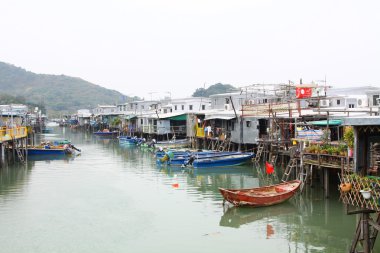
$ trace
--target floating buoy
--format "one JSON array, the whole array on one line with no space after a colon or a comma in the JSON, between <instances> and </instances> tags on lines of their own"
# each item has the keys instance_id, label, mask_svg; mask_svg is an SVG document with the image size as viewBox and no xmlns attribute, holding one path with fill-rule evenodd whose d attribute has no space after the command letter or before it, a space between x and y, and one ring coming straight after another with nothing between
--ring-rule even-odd
<instances>
[{"instance_id":1,"label":"floating buoy","mask_svg":"<svg viewBox=\"0 0 380 253\"><path fill-rule=\"evenodd\" d=\"M179 184L177 180L177 175L174 175L174 177L172 185L173 188L179 188Z\"/></svg>"}]
</instances>

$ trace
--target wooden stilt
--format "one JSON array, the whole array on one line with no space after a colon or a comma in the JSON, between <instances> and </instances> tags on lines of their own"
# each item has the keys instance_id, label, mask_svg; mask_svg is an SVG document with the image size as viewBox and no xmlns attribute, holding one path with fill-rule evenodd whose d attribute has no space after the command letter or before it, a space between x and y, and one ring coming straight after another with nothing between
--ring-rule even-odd
<instances>
[{"instance_id":1,"label":"wooden stilt","mask_svg":"<svg viewBox=\"0 0 380 253\"><path fill-rule=\"evenodd\" d=\"M363 210L351 211L348 211L347 214L361 214L357 225L355 234L351 246L349 253L358 253L357 249L359 242L362 247L363 253L369 253L373 250L378 233L380 229L380 215L378 212L376 221L373 221L369 213L373 213L374 211L366 209ZM371 227L373 228L371 233Z\"/></svg>"}]
</instances>

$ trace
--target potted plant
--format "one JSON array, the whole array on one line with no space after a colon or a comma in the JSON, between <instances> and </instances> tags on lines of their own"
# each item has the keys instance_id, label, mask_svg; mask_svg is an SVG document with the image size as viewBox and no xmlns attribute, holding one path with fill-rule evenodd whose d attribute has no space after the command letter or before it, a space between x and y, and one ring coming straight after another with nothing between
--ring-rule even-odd
<instances>
[{"instance_id":1,"label":"potted plant","mask_svg":"<svg viewBox=\"0 0 380 253\"><path fill-rule=\"evenodd\" d=\"M370 199L371 197L371 189L367 188L363 188L365 189L360 190L360 192L362 195L364 199Z\"/></svg>"},{"instance_id":2,"label":"potted plant","mask_svg":"<svg viewBox=\"0 0 380 253\"><path fill-rule=\"evenodd\" d=\"M344 133L343 138L347 145L348 149L348 153L351 158L353 153L354 139L354 134L353 127L349 126L350 127L346 127Z\"/></svg>"},{"instance_id":3,"label":"potted plant","mask_svg":"<svg viewBox=\"0 0 380 253\"><path fill-rule=\"evenodd\" d=\"M352 186L352 184L350 183L341 183L340 186L339 185L341 191L344 192L349 192L351 190Z\"/></svg>"}]
</instances>

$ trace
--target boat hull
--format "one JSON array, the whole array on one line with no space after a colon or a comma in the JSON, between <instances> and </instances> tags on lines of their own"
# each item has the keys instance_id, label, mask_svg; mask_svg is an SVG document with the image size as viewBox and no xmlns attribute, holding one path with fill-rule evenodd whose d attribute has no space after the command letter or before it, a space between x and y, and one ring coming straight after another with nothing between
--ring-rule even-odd
<instances>
[{"instance_id":1,"label":"boat hull","mask_svg":"<svg viewBox=\"0 0 380 253\"><path fill-rule=\"evenodd\" d=\"M110 138L117 137L119 134L120 133L116 131L110 132L103 132L97 131L99 132L94 132L92 133L96 136L103 137L112 137Z\"/></svg>"},{"instance_id":2,"label":"boat hull","mask_svg":"<svg viewBox=\"0 0 380 253\"><path fill-rule=\"evenodd\" d=\"M190 145L190 141L186 139L177 139L179 140L164 141L160 141L155 144L157 146L155 147L170 148L184 148L189 146Z\"/></svg>"},{"instance_id":3,"label":"boat hull","mask_svg":"<svg viewBox=\"0 0 380 253\"><path fill-rule=\"evenodd\" d=\"M240 165L246 163L251 160L254 156L253 154L235 154L231 155L228 155L212 157L207 157L195 159L195 160L192 165L195 168L203 168L214 167L235 166Z\"/></svg>"},{"instance_id":4,"label":"boat hull","mask_svg":"<svg viewBox=\"0 0 380 253\"><path fill-rule=\"evenodd\" d=\"M262 187L247 189L229 189L219 188L219 190L225 200L231 203L236 206L253 206L257 207L262 206L269 206L281 203L286 201L292 197L298 190L301 184L301 180L292 181L274 185Z\"/></svg>"},{"instance_id":5,"label":"boat hull","mask_svg":"<svg viewBox=\"0 0 380 253\"><path fill-rule=\"evenodd\" d=\"M59 149L53 148L49 149L41 148L28 148L27 151L28 156L31 155L65 155L72 154L69 152L65 149Z\"/></svg>"}]
</instances>

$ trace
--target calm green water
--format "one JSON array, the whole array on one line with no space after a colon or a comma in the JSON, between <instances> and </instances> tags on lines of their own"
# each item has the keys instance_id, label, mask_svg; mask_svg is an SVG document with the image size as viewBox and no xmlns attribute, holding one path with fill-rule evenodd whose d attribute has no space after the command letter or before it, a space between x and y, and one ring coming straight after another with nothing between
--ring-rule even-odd
<instances>
[{"instance_id":1,"label":"calm green water","mask_svg":"<svg viewBox=\"0 0 380 253\"><path fill-rule=\"evenodd\" d=\"M83 151L80 156L64 160L36 161L29 160L27 165L4 166L0 171L0 252L8 253L57 252L80 253L113 252L174 252L219 252L347 252L354 234L356 217L345 215L342 204L337 200L337 193L333 193L330 199L325 199L319 186L308 190L301 196L297 196L290 201L281 205L263 208L237 208L224 206L217 187L252 187L265 184L270 178L251 166L229 168L196 170L192 172L162 167L157 167L152 153L132 147L123 147L115 140L100 139L88 134L57 128L56 135L46 135L44 139L67 138ZM179 184L178 188L172 187L175 182Z\"/></svg>"}]
</instances>

